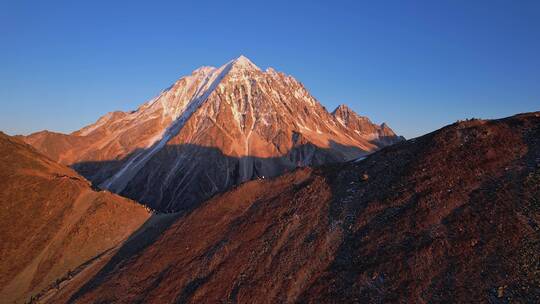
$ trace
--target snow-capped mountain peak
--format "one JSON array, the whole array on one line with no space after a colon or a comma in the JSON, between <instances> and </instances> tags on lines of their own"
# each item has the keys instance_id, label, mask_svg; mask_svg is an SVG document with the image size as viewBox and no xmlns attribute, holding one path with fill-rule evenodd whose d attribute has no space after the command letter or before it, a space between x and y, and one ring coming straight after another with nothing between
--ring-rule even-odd
<instances>
[{"instance_id":1,"label":"snow-capped mountain peak","mask_svg":"<svg viewBox=\"0 0 540 304\"><path fill-rule=\"evenodd\" d=\"M230 62L234 67L241 69L246 69L259 70L260 72L260 68L256 65L249 59L243 55L240 55L240 56Z\"/></svg>"},{"instance_id":2,"label":"snow-capped mountain peak","mask_svg":"<svg viewBox=\"0 0 540 304\"><path fill-rule=\"evenodd\" d=\"M204 66L178 80L170 87L134 111L109 114L95 123L69 135L57 134L37 134L28 136L27 141L49 156L71 166L98 185L163 210L178 210L188 208L215 194L242 182L263 176L275 176L299 166L319 165L324 163L354 159L399 139L391 131L374 124L343 105L331 115L309 92L302 84L291 76L269 69L265 73L245 56L240 56L217 68Z\"/></svg>"}]
</instances>

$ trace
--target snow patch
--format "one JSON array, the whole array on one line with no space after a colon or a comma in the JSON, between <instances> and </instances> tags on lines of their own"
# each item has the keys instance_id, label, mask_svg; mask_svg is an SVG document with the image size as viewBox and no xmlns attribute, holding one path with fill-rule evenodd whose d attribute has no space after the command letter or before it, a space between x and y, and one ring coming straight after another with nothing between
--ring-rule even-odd
<instances>
[{"instance_id":1,"label":"snow patch","mask_svg":"<svg viewBox=\"0 0 540 304\"><path fill-rule=\"evenodd\" d=\"M128 183L145 164L148 160L164 147L169 140L176 136L194 112L203 104L225 76L232 69L232 64L228 64L212 72L208 76L188 103L184 110L179 116L165 131L161 139L157 139L146 149L136 154L124 164L120 170L110 178L102 183L101 187L118 193L124 190Z\"/></svg>"},{"instance_id":2,"label":"snow patch","mask_svg":"<svg viewBox=\"0 0 540 304\"><path fill-rule=\"evenodd\" d=\"M246 57L244 55L240 55L239 57L231 61L232 65L236 67L259 70L260 72L260 68L257 66Z\"/></svg>"},{"instance_id":3,"label":"snow patch","mask_svg":"<svg viewBox=\"0 0 540 304\"><path fill-rule=\"evenodd\" d=\"M354 160L353 162L356 163L360 162L366 159L367 157L368 156L363 156L361 157L360 157Z\"/></svg>"}]
</instances>

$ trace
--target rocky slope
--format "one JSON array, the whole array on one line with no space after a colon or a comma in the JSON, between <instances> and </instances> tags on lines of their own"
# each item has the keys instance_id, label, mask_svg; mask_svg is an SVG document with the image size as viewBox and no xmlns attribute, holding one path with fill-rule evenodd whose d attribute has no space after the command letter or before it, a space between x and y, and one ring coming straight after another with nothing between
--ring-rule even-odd
<instances>
[{"instance_id":1,"label":"rocky slope","mask_svg":"<svg viewBox=\"0 0 540 304\"><path fill-rule=\"evenodd\" d=\"M332 113L336 120L347 128L358 134L363 138L367 139L376 144L382 147L398 142L400 140L404 140L404 138L397 136L389 126L385 123L378 125L372 123L368 117L360 116L347 106L343 104L337 107Z\"/></svg>"},{"instance_id":2,"label":"rocky slope","mask_svg":"<svg viewBox=\"0 0 540 304\"><path fill-rule=\"evenodd\" d=\"M402 140L386 126L377 126L366 120L360 124L344 123L326 111L296 79L271 69L262 70L246 58L242 56L218 68L203 67L196 70L189 76L183 77L162 93L133 112L116 112L107 114L95 123L69 135L43 131L26 137L26 141L53 159L70 166L101 187L137 200L160 210L178 210L189 209L202 201L239 183L264 176L275 176L297 167L314 165L351 159L373 151L380 147Z\"/></svg>"},{"instance_id":3,"label":"rocky slope","mask_svg":"<svg viewBox=\"0 0 540 304\"><path fill-rule=\"evenodd\" d=\"M81 265L91 263L93 259L110 251L136 230L150 216L144 207L134 202L105 191L97 192L92 189L89 182L69 168L54 162L36 151L25 143L0 132L0 298L2 303L22 303L48 289L55 288L64 279L76 274Z\"/></svg>"},{"instance_id":4,"label":"rocky slope","mask_svg":"<svg viewBox=\"0 0 540 304\"><path fill-rule=\"evenodd\" d=\"M55 302L98 303L292 303L446 303L450 301L460 303L539 303L540 296L540 111L492 121L472 120L454 124L427 135L382 149L361 161L330 165L317 169L302 168L276 179L251 181L208 201L192 212L181 217L154 242L136 254L118 255L115 263L105 268L76 292L56 297Z\"/></svg>"}]
</instances>

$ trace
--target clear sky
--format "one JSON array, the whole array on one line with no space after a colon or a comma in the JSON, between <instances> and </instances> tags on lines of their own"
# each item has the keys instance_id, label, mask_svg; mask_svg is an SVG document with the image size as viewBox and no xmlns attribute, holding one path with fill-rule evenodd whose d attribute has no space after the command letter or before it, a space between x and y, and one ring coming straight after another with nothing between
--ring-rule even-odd
<instances>
[{"instance_id":1,"label":"clear sky","mask_svg":"<svg viewBox=\"0 0 540 304\"><path fill-rule=\"evenodd\" d=\"M42 129L70 132L92 122L108 111L134 109L182 76L203 65L219 66L241 54L245 55L262 68L271 66L297 78L330 110L342 102L378 123L385 121L399 134L412 137L429 132L460 119L471 117L494 118L540 109L540 1L457 0L441 1L287 1L53 1L0 0L0 130L12 134L24 134Z\"/></svg>"}]
</instances>

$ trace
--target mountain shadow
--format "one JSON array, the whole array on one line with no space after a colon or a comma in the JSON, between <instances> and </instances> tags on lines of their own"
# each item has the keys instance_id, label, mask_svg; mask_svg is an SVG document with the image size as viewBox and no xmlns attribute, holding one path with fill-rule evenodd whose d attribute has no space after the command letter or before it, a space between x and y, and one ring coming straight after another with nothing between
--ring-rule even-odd
<instances>
[{"instance_id":1,"label":"mountain shadow","mask_svg":"<svg viewBox=\"0 0 540 304\"><path fill-rule=\"evenodd\" d=\"M251 156L237 157L225 155L219 148L201 146L189 144L175 145L167 145L159 151L131 176L119 176L118 172L122 171L139 157L143 157L145 150L140 149L119 160L73 163L72 168L101 188L106 188L112 179L116 179L115 184L122 184L121 188L109 188L109 190L138 201L159 212L172 212L189 210L216 194L226 191L245 181L275 177L299 167L312 166L340 162L367 154L365 151L353 146L345 146L335 142L330 142L329 148L321 148L311 144L297 145L282 157L255 157Z\"/></svg>"}]
</instances>

